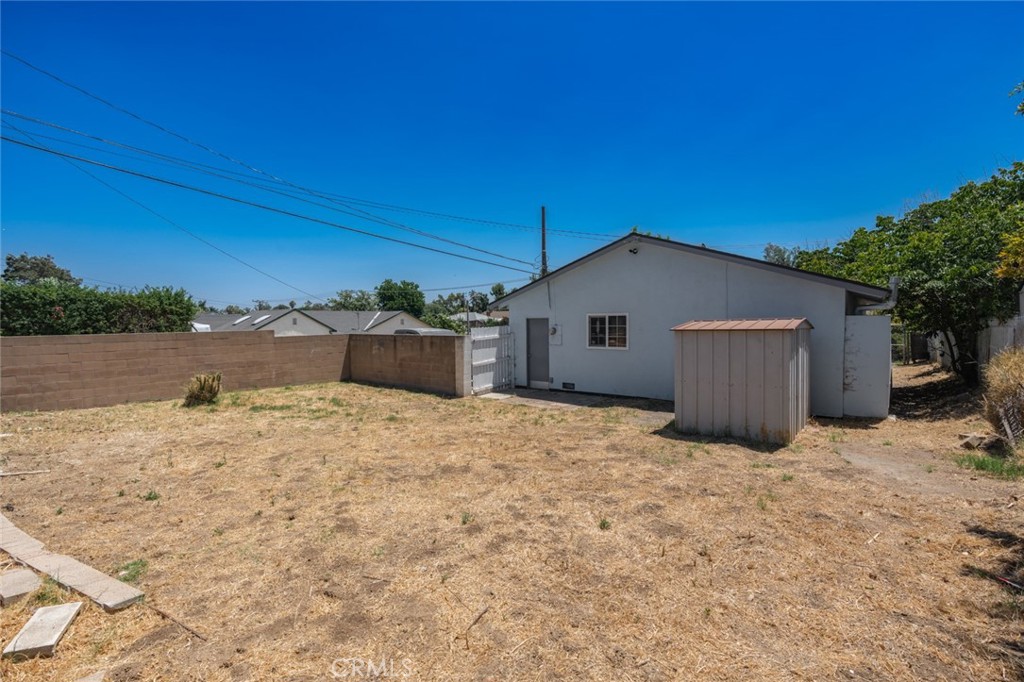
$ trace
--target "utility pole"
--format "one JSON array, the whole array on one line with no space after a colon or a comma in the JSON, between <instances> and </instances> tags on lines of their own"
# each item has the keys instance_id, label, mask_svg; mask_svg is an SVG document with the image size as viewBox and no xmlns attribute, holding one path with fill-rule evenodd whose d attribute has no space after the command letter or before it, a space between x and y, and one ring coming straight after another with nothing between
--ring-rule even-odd
<instances>
[{"instance_id":1,"label":"utility pole","mask_svg":"<svg viewBox=\"0 0 1024 682\"><path fill-rule=\"evenodd\" d=\"M548 275L548 268L546 246L546 208L541 205L541 270L540 274L542 277Z\"/></svg>"}]
</instances>

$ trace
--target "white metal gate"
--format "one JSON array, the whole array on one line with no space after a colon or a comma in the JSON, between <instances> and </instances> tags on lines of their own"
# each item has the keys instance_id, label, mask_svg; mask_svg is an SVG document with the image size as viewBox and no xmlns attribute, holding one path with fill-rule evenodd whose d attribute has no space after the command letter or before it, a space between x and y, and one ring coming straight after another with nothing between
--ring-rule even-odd
<instances>
[{"instance_id":1,"label":"white metal gate","mask_svg":"<svg viewBox=\"0 0 1024 682\"><path fill-rule=\"evenodd\" d=\"M513 346L513 336L509 326L498 326L471 329L472 356L472 394L481 394L496 390L511 389L514 383Z\"/></svg>"}]
</instances>

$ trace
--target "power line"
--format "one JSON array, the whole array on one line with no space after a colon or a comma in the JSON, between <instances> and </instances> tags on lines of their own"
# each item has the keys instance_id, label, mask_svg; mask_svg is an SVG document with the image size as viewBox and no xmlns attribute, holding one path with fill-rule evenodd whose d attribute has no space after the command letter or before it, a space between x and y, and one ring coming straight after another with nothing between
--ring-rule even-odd
<instances>
[{"instance_id":1,"label":"power line","mask_svg":"<svg viewBox=\"0 0 1024 682\"><path fill-rule=\"evenodd\" d=\"M26 148L73 160L140 178L248 206L310 222L424 250L527 274L533 274L531 271L444 250L384 235L283 209L171 180L150 175L129 169L66 153L45 147L31 144L5 136L0 136L0 140L6 141Z\"/></svg>"},{"instance_id":2,"label":"power line","mask_svg":"<svg viewBox=\"0 0 1024 682\"><path fill-rule=\"evenodd\" d=\"M297 190L341 205L362 215L339 211L343 213L407 231L419 235L522 264L532 263L475 247L439 236L350 206L347 202L377 208L418 214L436 218L482 224L521 230L538 231L542 228L531 225L469 217L448 213L413 208L312 189L289 181L262 170L116 104L41 67L5 49L0 49L0 53L57 82L134 119L213 155L240 166L248 171L268 178L277 184L283 184ZM225 169L180 159L155 152L93 137L72 129L59 126L4 110L4 112L43 124L56 127L110 144L114 144L143 153L177 161L196 170L200 166L235 175L243 175ZM553 228L546 231L552 234L599 241L606 241L621 238L619 234L601 233ZM235 179L235 181L302 201L307 201L287 193L271 190L265 186ZM767 244L747 245L715 245L711 248L756 248ZM336 210L314 202L306 202L325 208Z\"/></svg>"},{"instance_id":3,"label":"power line","mask_svg":"<svg viewBox=\"0 0 1024 682\"><path fill-rule=\"evenodd\" d=\"M338 199L329 197L312 189L296 184L260 169L241 160L221 152L211 147L129 110L66 80L6 50L2 50L3 54L46 76L111 108L211 154L238 165L253 173L271 178L273 180L309 194L352 208ZM353 209L372 217L377 222L386 221L384 224L448 243L479 252L483 250L391 221L360 209ZM526 264L526 262L490 252L483 251L490 255Z\"/></svg>"},{"instance_id":4,"label":"power line","mask_svg":"<svg viewBox=\"0 0 1024 682\"><path fill-rule=\"evenodd\" d=\"M231 170L187 160L119 142L99 137L9 110L3 109L1 113L34 123L54 128L111 145L128 149L159 159L169 159L167 163L152 161L164 167L182 167L216 177L259 189L355 217L359 217L358 215L300 197L290 193L271 188L256 182L226 176L222 174L243 176L244 174ZM31 137L49 140L76 147L136 161L147 161L131 154L125 154L94 146L75 142L64 138L37 133L33 133ZM801 244L782 242L764 242L741 244L707 244L706 247L720 250L731 249L761 249L771 244L789 248ZM480 249L485 254L496 255L508 260L536 266L539 259L529 262ZM23 133L24 131L5 121L3 125ZM590 237L578 237L586 239Z\"/></svg>"},{"instance_id":5,"label":"power line","mask_svg":"<svg viewBox=\"0 0 1024 682\"><path fill-rule=\"evenodd\" d=\"M492 287L497 284L509 284L530 281L530 278L519 278L512 280L507 280L500 282L493 282L470 285L462 286L444 287L421 289L422 292L427 293L446 291L455 291L472 290L483 287Z\"/></svg>"},{"instance_id":6,"label":"power line","mask_svg":"<svg viewBox=\"0 0 1024 682\"><path fill-rule=\"evenodd\" d=\"M342 199L374 207L415 213L440 218L521 229L538 230L536 226L499 221L472 218L450 214L409 208L396 205L359 199L338 194L328 194L292 183L222 152L114 103L43 68L5 49L0 49L1 53L19 62L29 68L110 108L213 155L238 165L253 173L268 177L278 182L323 198ZM586 238L603 238L616 239L619 235L605 234L571 230L559 230L558 233Z\"/></svg>"},{"instance_id":7,"label":"power line","mask_svg":"<svg viewBox=\"0 0 1024 682\"><path fill-rule=\"evenodd\" d=\"M78 170L122 197L187 235L250 269L275 281L293 290L321 301L326 301L267 272L249 263L185 228L174 221L146 205L77 164L68 157L61 155L62 160ZM12 125L7 124L31 140L32 136ZM40 148L46 151L53 151L44 147Z\"/></svg>"},{"instance_id":8,"label":"power line","mask_svg":"<svg viewBox=\"0 0 1024 682\"><path fill-rule=\"evenodd\" d=\"M21 114L7 109L2 109L3 114L57 129L110 145L131 150L146 155L168 160L175 164L202 173L258 189L354 217L384 225L487 255L530 266L531 262L473 246L399 223L328 198L328 201L344 206L352 210L345 210L318 202L287 192L272 188L238 177L231 177L223 173L229 173L233 176L241 174L205 164L199 164L186 160L96 136L40 119ZM67 144L79 146L72 142L56 138L48 138ZM114 153L85 145L86 148L103 153ZM319 196L296 186L302 193ZM116 154L137 160L137 158L128 155Z\"/></svg>"}]
</instances>

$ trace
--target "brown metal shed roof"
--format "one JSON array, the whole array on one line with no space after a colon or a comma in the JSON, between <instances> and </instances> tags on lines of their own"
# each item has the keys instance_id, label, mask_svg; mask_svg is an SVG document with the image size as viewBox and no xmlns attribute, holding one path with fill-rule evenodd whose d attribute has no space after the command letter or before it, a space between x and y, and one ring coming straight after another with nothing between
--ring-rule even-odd
<instances>
[{"instance_id":1,"label":"brown metal shed roof","mask_svg":"<svg viewBox=\"0 0 1024 682\"><path fill-rule=\"evenodd\" d=\"M671 331L754 331L810 329L814 326L805 318L798 319L757 319L735 320L695 320L673 327Z\"/></svg>"}]
</instances>

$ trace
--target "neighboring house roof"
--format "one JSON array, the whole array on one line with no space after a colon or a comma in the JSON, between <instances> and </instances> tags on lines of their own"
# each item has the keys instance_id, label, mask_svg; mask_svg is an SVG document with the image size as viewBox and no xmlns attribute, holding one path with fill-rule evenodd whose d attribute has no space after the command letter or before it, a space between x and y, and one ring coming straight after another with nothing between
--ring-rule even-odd
<instances>
[{"instance_id":1,"label":"neighboring house roof","mask_svg":"<svg viewBox=\"0 0 1024 682\"><path fill-rule=\"evenodd\" d=\"M471 312L467 313L463 312L461 313L453 313L448 316L450 319L458 321L466 321L468 316L470 323L485 323L491 321L492 318L483 314L475 312Z\"/></svg>"},{"instance_id":2,"label":"neighboring house roof","mask_svg":"<svg viewBox=\"0 0 1024 682\"><path fill-rule=\"evenodd\" d=\"M399 315L403 311L321 311L311 310L306 313L320 322L329 326L337 332L366 331Z\"/></svg>"},{"instance_id":3,"label":"neighboring house roof","mask_svg":"<svg viewBox=\"0 0 1024 682\"><path fill-rule=\"evenodd\" d=\"M890 292L888 289L850 280L823 275L757 259L661 238L631 233L560 268L491 303L489 309L505 305L507 301L543 283L548 282L627 243L636 243L645 244L678 250L683 252L779 273L801 279L837 286L866 299L880 302L886 299Z\"/></svg>"},{"instance_id":4,"label":"neighboring house roof","mask_svg":"<svg viewBox=\"0 0 1024 682\"><path fill-rule=\"evenodd\" d=\"M403 311L327 311L292 309L253 311L241 314L213 313L203 313L196 317L192 324L208 325L213 332L232 331L251 331L258 330L292 312L303 315L335 332L345 333L355 331L367 331L401 314ZM418 326L424 326L417 320Z\"/></svg>"},{"instance_id":5,"label":"neighboring house roof","mask_svg":"<svg viewBox=\"0 0 1024 682\"><path fill-rule=\"evenodd\" d=\"M215 332L236 331L250 331L257 330L286 314L292 312L292 309L280 309L276 310L260 310L239 314L217 313L202 313L193 320L194 323L209 325L211 331Z\"/></svg>"},{"instance_id":6,"label":"neighboring house roof","mask_svg":"<svg viewBox=\"0 0 1024 682\"><path fill-rule=\"evenodd\" d=\"M805 329L810 329L814 326L805 318L797 319L758 319L736 320L695 320L673 327L671 331L771 331Z\"/></svg>"}]
</instances>

